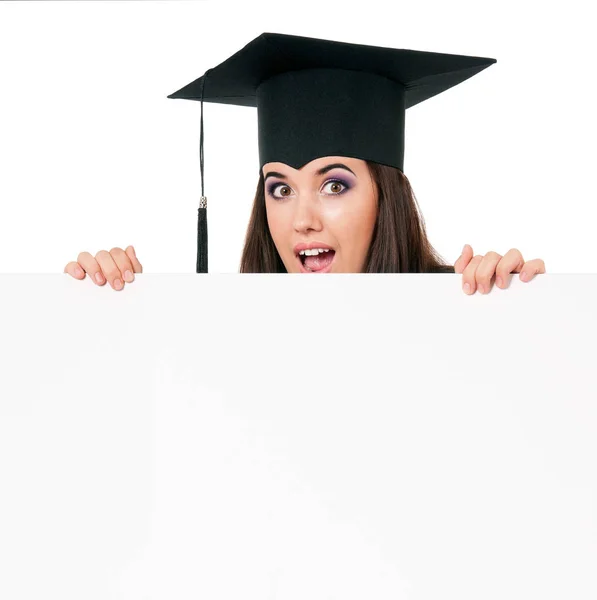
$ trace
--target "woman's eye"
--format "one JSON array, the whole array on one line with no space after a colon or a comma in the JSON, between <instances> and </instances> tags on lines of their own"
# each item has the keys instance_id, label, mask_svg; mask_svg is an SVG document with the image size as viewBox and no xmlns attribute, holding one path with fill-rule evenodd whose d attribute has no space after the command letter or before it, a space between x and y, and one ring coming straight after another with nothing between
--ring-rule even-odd
<instances>
[{"instance_id":1,"label":"woman's eye","mask_svg":"<svg viewBox=\"0 0 597 600\"><path fill-rule=\"evenodd\" d=\"M271 187L269 191L270 195L276 198L281 198L286 197L290 195L291 191L290 187L284 184L276 184ZM274 193L280 189L280 193L278 194Z\"/></svg>"},{"instance_id":2,"label":"woman's eye","mask_svg":"<svg viewBox=\"0 0 597 600\"><path fill-rule=\"evenodd\" d=\"M329 189L329 193L337 195L345 191L348 187L342 181L333 180L326 183L324 187L324 191L327 187Z\"/></svg>"},{"instance_id":3,"label":"woman's eye","mask_svg":"<svg viewBox=\"0 0 597 600\"><path fill-rule=\"evenodd\" d=\"M350 187L339 180L330 180L323 186L323 192L331 195L340 195ZM282 199L292 195L292 190L288 185L280 183L272 185L268 190L271 196L277 199Z\"/></svg>"}]
</instances>

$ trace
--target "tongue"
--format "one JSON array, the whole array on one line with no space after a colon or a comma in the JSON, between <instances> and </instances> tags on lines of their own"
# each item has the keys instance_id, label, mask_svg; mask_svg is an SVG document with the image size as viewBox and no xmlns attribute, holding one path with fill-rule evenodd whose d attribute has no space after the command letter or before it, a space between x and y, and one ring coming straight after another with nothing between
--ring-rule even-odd
<instances>
[{"instance_id":1,"label":"tongue","mask_svg":"<svg viewBox=\"0 0 597 600\"><path fill-rule=\"evenodd\" d=\"M309 256L305 257L304 266L314 271L318 271L324 269L331 264L333 260L335 255L335 251L331 250L324 253L313 256Z\"/></svg>"}]
</instances>

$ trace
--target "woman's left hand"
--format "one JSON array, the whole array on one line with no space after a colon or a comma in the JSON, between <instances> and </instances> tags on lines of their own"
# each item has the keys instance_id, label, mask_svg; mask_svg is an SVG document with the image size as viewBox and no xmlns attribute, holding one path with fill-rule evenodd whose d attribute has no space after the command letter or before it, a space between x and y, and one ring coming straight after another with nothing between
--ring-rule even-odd
<instances>
[{"instance_id":1,"label":"woman's left hand","mask_svg":"<svg viewBox=\"0 0 597 600\"><path fill-rule=\"evenodd\" d=\"M520 280L528 282L538 273L545 273L545 265L543 259L536 259L525 262L519 250L511 249L503 256L491 251L484 255L477 255L473 257L473 248L466 244L461 255L454 264L455 273L463 275L463 291L468 294L473 294L477 288L480 293L488 293L491 289L494 273L496 277L495 283L500 288L507 288L509 273L520 273Z\"/></svg>"}]
</instances>

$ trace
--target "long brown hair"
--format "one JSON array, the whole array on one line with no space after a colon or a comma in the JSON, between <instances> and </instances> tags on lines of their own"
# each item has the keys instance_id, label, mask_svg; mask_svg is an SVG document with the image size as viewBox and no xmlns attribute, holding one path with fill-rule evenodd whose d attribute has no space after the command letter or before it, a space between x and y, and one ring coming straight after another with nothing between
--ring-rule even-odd
<instances>
[{"instance_id":1,"label":"long brown hair","mask_svg":"<svg viewBox=\"0 0 597 600\"><path fill-rule=\"evenodd\" d=\"M424 219L409 181L399 169L367 161L368 168L378 191L378 214L370 245L363 269L363 273L455 273L454 267L446 263L431 245L427 237ZM259 181L248 226L240 266L240 273L286 273L287 271L279 255L269 231L266 212L263 174L260 169Z\"/></svg>"}]
</instances>

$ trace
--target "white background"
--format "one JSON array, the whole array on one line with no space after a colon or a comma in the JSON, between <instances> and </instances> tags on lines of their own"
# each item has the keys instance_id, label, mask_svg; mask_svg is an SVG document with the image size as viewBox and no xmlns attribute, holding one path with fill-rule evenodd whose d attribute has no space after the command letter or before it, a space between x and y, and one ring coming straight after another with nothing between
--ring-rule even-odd
<instances>
[{"instance_id":1,"label":"white background","mask_svg":"<svg viewBox=\"0 0 597 600\"><path fill-rule=\"evenodd\" d=\"M166 99L171 93L203 74L265 31L310 36L357 43L497 58L497 63L466 82L407 111L405 168L423 212L432 244L452 264L468 242L477 254L519 248L526 260L543 257L548 273L594 272L592 238L595 226L595 140L597 133L594 63L597 48L590 2L504 2L454 1L273 3L168 2L1 2L0 12L0 272L58 273L83 250L91 252L134 244L146 273L195 273L197 208L200 191L199 148L199 102ZM210 272L238 272L245 230L258 176L256 110L249 108L205 104L205 170L209 212Z\"/></svg>"}]
</instances>

